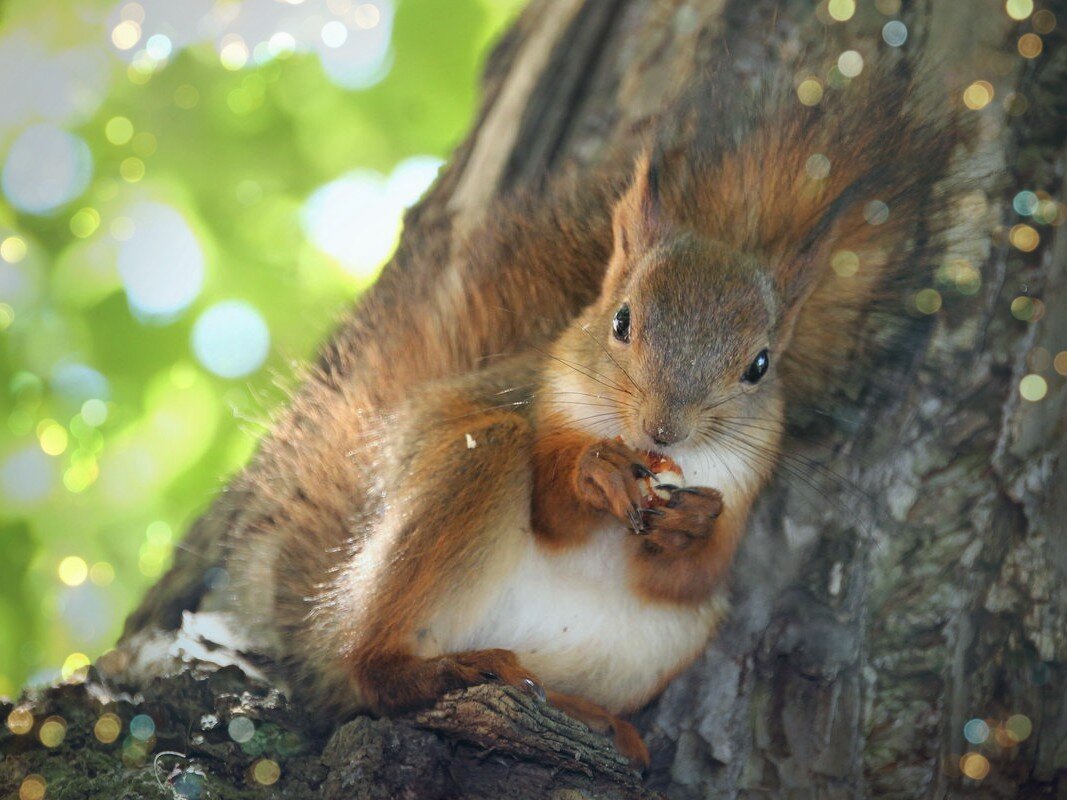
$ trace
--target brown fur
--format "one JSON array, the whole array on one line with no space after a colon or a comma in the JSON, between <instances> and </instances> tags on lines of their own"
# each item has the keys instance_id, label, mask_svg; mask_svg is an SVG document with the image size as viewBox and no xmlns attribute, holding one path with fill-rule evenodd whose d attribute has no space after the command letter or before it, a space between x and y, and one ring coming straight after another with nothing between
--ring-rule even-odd
<instances>
[{"instance_id":1,"label":"brown fur","mask_svg":"<svg viewBox=\"0 0 1067 800\"><path fill-rule=\"evenodd\" d=\"M606 459L613 448L612 443L595 439L580 432L565 428L552 429L546 426L540 427L540 432L535 441L533 466L534 486L531 510L532 531L549 546L560 548L583 542L602 511L609 510L607 506L590 504L583 497L585 466L600 461L602 452ZM628 485L631 492L613 507L618 513L624 514L626 509L637 505L641 500L635 484L625 484L620 481L619 486L623 493Z\"/></svg>"},{"instance_id":2,"label":"brown fur","mask_svg":"<svg viewBox=\"0 0 1067 800\"><path fill-rule=\"evenodd\" d=\"M267 632L302 698L336 716L362 709L390 714L430 704L444 692L490 679L523 686L537 680L507 649L435 651L432 632L480 612L484 592L505 577L525 546L516 529L559 558L582 547L612 518L633 530L618 541L628 560L628 591L649 607L703 607L719 588L742 536L749 507L777 460L788 408L822 395L849 352L858 316L908 267L920 218L936 233L937 181L959 136L951 119L928 113L906 84L873 68L817 110L801 108L791 94L722 104L639 161L632 184L618 201L614 177L562 183L542 197L511 199L451 254L444 228L403 249L325 351L313 374L231 492L248 500L231 533L229 566L244 614ZM710 449L724 484L677 492L660 516L639 511L633 467L652 446L651 429ZM553 691L549 700L606 733L637 763L648 754L632 727L592 702ZM831 252L844 247L865 255L870 266L845 283L826 267ZM621 344L611 336L612 317L624 302L633 310L631 340ZM876 227L863 223L862 206L875 196L890 205L890 223ZM756 385L740 379L763 348L771 352L770 372ZM830 175L816 181L803 168L814 152L831 158Z\"/></svg>"}]
</instances>

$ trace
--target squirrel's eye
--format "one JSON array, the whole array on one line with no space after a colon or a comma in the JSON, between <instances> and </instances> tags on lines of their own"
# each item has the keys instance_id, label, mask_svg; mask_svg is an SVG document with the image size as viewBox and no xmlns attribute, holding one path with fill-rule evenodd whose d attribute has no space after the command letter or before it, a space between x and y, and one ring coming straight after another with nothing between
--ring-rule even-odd
<instances>
[{"instance_id":1,"label":"squirrel's eye","mask_svg":"<svg viewBox=\"0 0 1067 800\"><path fill-rule=\"evenodd\" d=\"M769 354L767 348L761 351L750 365L742 377L742 381L747 383L754 384L758 382L766 373L769 366Z\"/></svg>"},{"instance_id":2,"label":"squirrel's eye","mask_svg":"<svg viewBox=\"0 0 1067 800\"><path fill-rule=\"evenodd\" d=\"M630 338L630 310L628 304L623 304L619 308L613 318L612 323L612 329L614 337L621 342L628 342Z\"/></svg>"}]
</instances>

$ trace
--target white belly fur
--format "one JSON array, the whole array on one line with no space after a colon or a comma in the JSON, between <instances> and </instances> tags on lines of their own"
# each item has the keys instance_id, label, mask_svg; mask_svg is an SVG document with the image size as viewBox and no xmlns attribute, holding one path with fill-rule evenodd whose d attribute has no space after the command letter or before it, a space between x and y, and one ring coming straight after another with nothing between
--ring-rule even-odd
<instances>
[{"instance_id":1,"label":"white belly fur","mask_svg":"<svg viewBox=\"0 0 1067 800\"><path fill-rule=\"evenodd\" d=\"M498 588L474 608L461 600L447 612L439 614L430 627L431 648L443 653L486 648L513 649L524 666L538 676L549 688L586 697L616 712L630 710L647 702L664 681L698 655L725 611L726 599L715 597L696 608L640 600L630 590L626 573L628 548L623 538L634 535L615 524L596 533L586 546L554 553L541 547L527 531L515 531L521 539L519 557ZM477 596L483 587L471 587Z\"/></svg>"}]
</instances>

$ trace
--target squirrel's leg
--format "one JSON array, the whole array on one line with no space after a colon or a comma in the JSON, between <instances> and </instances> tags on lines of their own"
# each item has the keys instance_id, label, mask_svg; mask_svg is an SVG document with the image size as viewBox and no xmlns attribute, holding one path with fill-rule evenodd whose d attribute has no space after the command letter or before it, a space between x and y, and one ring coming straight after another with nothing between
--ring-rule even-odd
<instances>
[{"instance_id":1,"label":"squirrel's leg","mask_svg":"<svg viewBox=\"0 0 1067 800\"><path fill-rule=\"evenodd\" d=\"M751 499L736 493L725 501L717 490L704 488L682 488L674 491L667 506L650 515L646 512L647 525L644 534L631 538L633 575L636 589L649 599L688 604L697 604L707 599L720 584L732 561L743 532Z\"/></svg>"},{"instance_id":2,"label":"squirrel's leg","mask_svg":"<svg viewBox=\"0 0 1067 800\"><path fill-rule=\"evenodd\" d=\"M532 505L532 520L535 533L548 545L562 547L583 543L599 519L611 515L636 531L644 525L641 516L642 493L636 478L650 473L639 454L615 440L599 439L583 432L564 428L537 434L533 448L534 478Z\"/></svg>"},{"instance_id":3,"label":"squirrel's leg","mask_svg":"<svg viewBox=\"0 0 1067 800\"><path fill-rule=\"evenodd\" d=\"M611 736L617 749L634 764L641 767L647 767L650 762L649 752L640 735L633 725L586 699L549 690L547 694L548 702L572 717L582 722L595 732Z\"/></svg>"},{"instance_id":4,"label":"squirrel's leg","mask_svg":"<svg viewBox=\"0 0 1067 800\"><path fill-rule=\"evenodd\" d=\"M462 641L464 627L484 613L493 599L492 591L513 563L528 526L530 431L527 421L514 413L489 411L454 402L444 407L418 412L404 430L396 468L389 470L386 509L330 595L341 602L330 614L348 629L341 635L350 642L342 655L364 706L376 713L391 714L432 705L441 695L455 689L488 682L502 682L523 686L537 679L519 665L513 652L495 649L449 653L450 641Z\"/></svg>"}]
</instances>

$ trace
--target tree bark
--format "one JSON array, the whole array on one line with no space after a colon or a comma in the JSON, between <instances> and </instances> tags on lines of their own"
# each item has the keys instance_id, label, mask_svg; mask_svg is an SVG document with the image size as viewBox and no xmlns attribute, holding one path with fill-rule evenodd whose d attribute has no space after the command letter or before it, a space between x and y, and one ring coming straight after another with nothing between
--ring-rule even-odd
<instances>
[{"instance_id":1,"label":"tree bark","mask_svg":"<svg viewBox=\"0 0 1067 800\"><path fill-rule=\"evenodd\" d=\"M997 168L959 210L959 229L977 244L971 261L982 276L977 295L944 292L945 308L899 335L893 364L858 364L848 403L835 405L829 421L794 431L785 452L821 465L800 475L785 467L760 499L732 576L733 612L703 656L636 718L653 751L653 766L641 785L586 733L504 691L473 690L418 718L394 722L356 720L327 741L290 710L274 713L309 742L276 784L290 796L322 790L325 797L642 797L659 790L671 798L736 797L1067 797L1067 545L1067 449L1064 381L1048 362L1067 345L1067 238L1056 225L1038 226L1042 244L1030 253L1011 247L1007 230L1018 221L1010 200L1022 187L1062 196L1067 5L1052 4L1061 25L1044 39L1044 54L1030 62L1017 55L1015 41L1028 28L1010 20L1001 2L926 2L904 4L909 44L931 50L934 79L992 82L996 101L979 115L985 161ZM535 0L495 52L487 69L484 107L475 129L429 197L408 217L405 238L446 245L506 191L534 185L570 163L594 168L607 152L630 152L671 96L714 63L716 91L731 91L804 49L810 61L877 38L886 18L865 4L847 25L823 25L804 0ZM134 620L173 628L198 601L202 562L157 588ZM243 752L210 751L180 736L170 745L193 753L239 786ZM195 551L210 558L228 516L220 511L198 529ZM1037 403L1020 397L1019 380L1032 371L1046 378L1049 393ZM964 725L975 718L990 726L985 743L965 739ZM1041 300L1029 320L1011 302L1021 294ZM14 787L10 757L0 764L0 795ZM189 703L171 714L188 725L205 712ZM36 764L9 734L0 750ZM970 739L981 739L982 725L970 725ZM153 702L167 706L162 682ZM1013 114L1000 103L1014 91ZM201 703L228 703L209 693ZM893 386L878 378L892 369Z\"/></svg>"}]
</instances>

